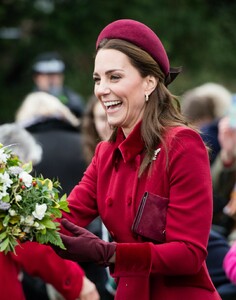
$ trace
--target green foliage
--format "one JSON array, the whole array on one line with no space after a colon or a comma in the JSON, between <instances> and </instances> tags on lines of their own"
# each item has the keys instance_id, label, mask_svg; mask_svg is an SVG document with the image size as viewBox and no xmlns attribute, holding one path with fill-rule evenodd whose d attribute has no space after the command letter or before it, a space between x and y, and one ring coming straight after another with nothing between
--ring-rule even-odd
<instances>
[{"instance_id":1,"label":"green foliage","mask_svg":"<svg viewBox=\"0 0 236 300\"><path fill-rule=\"evenodd\" d=\"M160 37L167 50L172 66L183 65L183 73L170 88L174 93L179 95L187 89L208 81L214 81L224 85L235 92L234 79L236 64L234 50L236 46L235 15L236 5L235 1L205 0L180 1L170 0L150 0L110 1L98 0L94 1L84 0L69 0L65 1L55 0L47 1L32 0L4 1L0 8L0 16L2 28L17 27L21 33L19 39L0 39L1 47L1 55L0 59L1 67L0 77L1 93L1 101L0 122L13 121L15 112L23 98L32 88L31 67L34 57L41 52L53 50L59 51L66 61L66 84L87 98L93 91L92 73L93 69L93 57L96 38L101 29L111 21L121 18L133 18L145 23L151 27Z\"/></svg>"},{"instance_id":2,"label":"green foliage","mask_svg":"<svg viewBox=\"0 0 236 300\"><path fill-rule=\"evenodd\" d=\"M62 214L61 211L69 212L68 203L64 194L60 199L59 195L60 183L56 180L51 180L42 176L36 177L32 177L30 173L32 169L32 164L30 163L23 165L19 158L11 152L9 148L0 144L0 164L2 172L0 174L0 252L6 252L11 251L15 252L15 247L19 241L30 241L34 240L40 243L49 243L54 244L64 249L62 241L58 232L60 228L56 218L60 218Z\"/></svg>"},{"instance_id":3,"label":"green foliage","mask_svg":"<svg viewBox=\"0 0 236 300\"><path fill-rule=\"evenodd\" d=\"M47 229L47 234L42 234L42 232L37 232L36 234L36 238L39 243L44 244L50 243L56 246L60 247L60 248L65 250L66 249L62 242L61 238L60 237L59 233L54 230Z\"/></svg>"}]
</instances>

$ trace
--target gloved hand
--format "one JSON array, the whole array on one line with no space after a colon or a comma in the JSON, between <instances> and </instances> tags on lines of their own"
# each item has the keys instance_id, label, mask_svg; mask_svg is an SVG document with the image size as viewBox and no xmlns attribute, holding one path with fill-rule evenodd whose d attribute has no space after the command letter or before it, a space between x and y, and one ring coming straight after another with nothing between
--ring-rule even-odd
<instances>
[{"instance_id":1,"label":"gloved hand","mask_svg":"<svg viewBox=\"0 0 236 300\"><path fill-rule=\"evenodd\" d=\"M109 260L115 252L116 248L116 243L112 242L113 243L106 242L102 240L95 235L89 231L81 227L77 226L66 219L62 219L61 224L64 228L73 234L73 236L68 236L64 234L60 233L61 238L66 248L66 251L58 247L52 246L56 253L63 258L71 260L78 262L95 262L101 265L106 266L110 266Z\"/></svg>"}]
</instances>

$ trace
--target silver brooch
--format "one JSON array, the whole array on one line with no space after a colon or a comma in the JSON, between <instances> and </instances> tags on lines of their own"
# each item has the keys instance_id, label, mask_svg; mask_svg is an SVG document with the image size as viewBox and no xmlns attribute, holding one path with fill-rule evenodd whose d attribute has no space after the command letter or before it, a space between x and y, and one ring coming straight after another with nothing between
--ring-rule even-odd
<instances>
[{"instance_id":1,"label":"silver brooch","mask_svg":"<svg viewBox=\"0 0 236 300\"><path fill-rule=\"evenodd\" d=\"M158 154L161 150L161 148L159 148L154 151L154 155L152 159L152 160L156 160Z\"/></svg>"}]
</instances>

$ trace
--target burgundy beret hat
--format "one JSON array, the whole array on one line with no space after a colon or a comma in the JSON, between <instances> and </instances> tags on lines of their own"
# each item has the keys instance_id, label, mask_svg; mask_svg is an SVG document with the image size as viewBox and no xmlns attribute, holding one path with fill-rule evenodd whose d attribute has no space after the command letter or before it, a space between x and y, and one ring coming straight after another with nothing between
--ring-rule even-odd
<instances>
[{"instance_id":1,"label":"burgundy beret hat","mask_svg":"<svg viewBox=\"0 0 236 300\"><path fill-rule=\"evenodd\" d=\"M97 49L100 43L104 39L122 39L134 44L142 49L151 55L154 60L158 63L163 72L167 76L170 71L170 66L168 57L166 52L162 43L156 34L148 27L142 23L134 20L128 19L122 19L113 22L108 25L102 30L97 39L96 46Z\"/></svg>"}]
</instances>

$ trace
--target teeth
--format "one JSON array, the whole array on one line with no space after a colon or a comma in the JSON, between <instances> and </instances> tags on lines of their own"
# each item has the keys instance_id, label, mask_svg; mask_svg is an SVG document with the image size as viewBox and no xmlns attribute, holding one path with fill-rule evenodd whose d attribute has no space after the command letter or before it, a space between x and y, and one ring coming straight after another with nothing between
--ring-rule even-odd
<instances>
[{"instance_id":1,"label":"teeth","mask_svg":"<svg viewBox=\"0 0 236 300\"><path fill-rule=\"evenodd\" d=\"M120 101L107 101L109 102L104 102L104 105L107 107L114 105L120 104L122 102Z\"/></svg>"}]
</instances>

